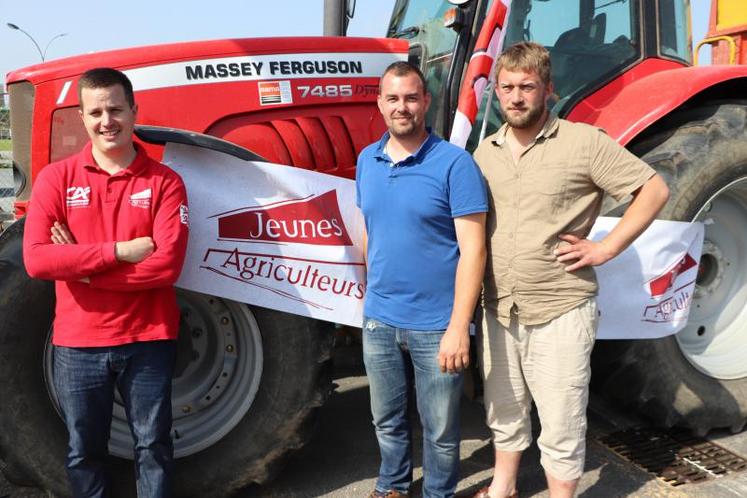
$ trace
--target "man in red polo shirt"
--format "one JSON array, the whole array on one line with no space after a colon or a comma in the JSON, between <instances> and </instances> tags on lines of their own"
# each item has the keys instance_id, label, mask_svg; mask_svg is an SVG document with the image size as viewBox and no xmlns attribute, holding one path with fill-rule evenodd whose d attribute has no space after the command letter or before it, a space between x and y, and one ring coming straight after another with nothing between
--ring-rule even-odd
<instances>
[{"instance_id":1,"label":"man in red polo shirt","mask_svg":"<svg viewBox=\"0 0 747 498\"><path fill-rule=\"evenodd\" d=\"M90 140L80 153L43 169L36 179L26 221L23 248L24 264L31 277L55 281L56 307L53 329L55 387L70 437L66 465L74 497L107 497L106 460L115 386L123 399L133 437L138 497L169 497L173 449L171 438L171 383L178 331L179 311L173 286L182 268L188 236L188 213L186 193L182 180L175 172L151 158L132 139L137 110L130 81L122 72L100 67L86 72L78 82L80 114Z\"/></svg>"}]
</instances>

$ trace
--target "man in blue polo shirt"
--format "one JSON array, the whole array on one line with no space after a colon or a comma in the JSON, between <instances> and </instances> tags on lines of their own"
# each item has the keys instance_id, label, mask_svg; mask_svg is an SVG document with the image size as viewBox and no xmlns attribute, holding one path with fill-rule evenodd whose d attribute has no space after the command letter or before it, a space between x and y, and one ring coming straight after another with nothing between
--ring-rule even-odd
<instances>
[{"instance_id":1,"label":"man in blue polo shirt","mask_svg":"<svg viewBox=\"0 0 747 498\"><path fill-rule=\"evenodd\" d=\"M407 495L412 479L411 434L407 412L413 374L418 409L423 429L423 497L453 497L458 479L459 449L459 405L463 381L462 371L469 365L469 326L480 290L485 262L485 217L488 207L485 185L478 168L466 152L430 133L423 122L431 100L421 71L407 62L390 64L380 81L378 105L389 130L382 139L363 150L358 158L356 178L357 202L363 213L366 227L367 289L364 308L363 339L364 360L370 385L372 413L382 460L376 487L369 498L394 498Z\"/></svg>"}]
</instances>

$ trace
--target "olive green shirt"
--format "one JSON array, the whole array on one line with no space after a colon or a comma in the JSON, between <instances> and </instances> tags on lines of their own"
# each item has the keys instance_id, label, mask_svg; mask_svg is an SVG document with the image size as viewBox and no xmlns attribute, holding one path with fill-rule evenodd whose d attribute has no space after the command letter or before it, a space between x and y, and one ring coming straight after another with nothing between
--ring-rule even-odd
<instances>
[{"instance_id":1,"label":"olive green shirt","mask_svg":"<svg viewBox=\"0 0 747 498\"><path fill-rule=\"evenodd\" d=\"M520 323L526 325L541 324L558 317L597 293L597 284L594 269L588 266L569 273L564 269L570 262L558 262L553 252L558 246L568 244L557 237L561 234L572 234L582 238L587 237L601 209L602 199L605 192L619 201L639 188L655 174L654 170L613 140L600 129L581 123L573 123L550 115L544 127L515 164L506 139L507 124L483 141L473 155L486 178L489 191L490 209L487 220L488 256L484 285L483 302L486 312L496 313L500 322L508 328L513 307Z\"/></svg>"}]
</instances>

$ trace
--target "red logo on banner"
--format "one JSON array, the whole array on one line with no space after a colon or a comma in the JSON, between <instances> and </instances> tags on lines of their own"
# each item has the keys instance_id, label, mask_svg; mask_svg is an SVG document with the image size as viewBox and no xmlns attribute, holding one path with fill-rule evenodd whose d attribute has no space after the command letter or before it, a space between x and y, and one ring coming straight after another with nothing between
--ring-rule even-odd
<instances>
[{"instance_id":1,"label":"red logo on banner","mask_svg":"<svg viewBox=\"0 0 747 498\"><path fill-rule=\"evenodd\" d=\"M687 253L674 267L662 275L649 282L649 289L652 297L657 297L663 295L667 290L671 288L678 275L696 266L697 262Z\"/></svg>"},{"instance_id":2,"label":"red logo on banner","mask_svg":"<svg viewBox=\"0 0 747 498\"><path fill-rule=\"evenodd\" d=\"M349 246L353 245L345 227L340 211L335 189L316 197L283 203L282 205L253 208L230 214L220 215L218 222L218 237L226 239L234 239L250 241L283 242L338 246Z\"/></svg>"}]
</instances>

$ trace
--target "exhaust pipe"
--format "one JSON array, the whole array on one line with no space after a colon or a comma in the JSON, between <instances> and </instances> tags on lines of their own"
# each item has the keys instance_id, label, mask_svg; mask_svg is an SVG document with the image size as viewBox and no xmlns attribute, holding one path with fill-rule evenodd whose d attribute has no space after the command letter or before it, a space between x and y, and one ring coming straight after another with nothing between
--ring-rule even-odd
<instances>
[{"instance_id":1,"label":"exhaust pipe","mask_svg":"<svg viewBox=\"0 0 747 498\"><path fill-rule=\"evenodd\" d=\"M353 18L355 6L355 0L324 0L324 28L323 32L324 36L346 36L349 19Z\"/></svg>"}]
</instances>

